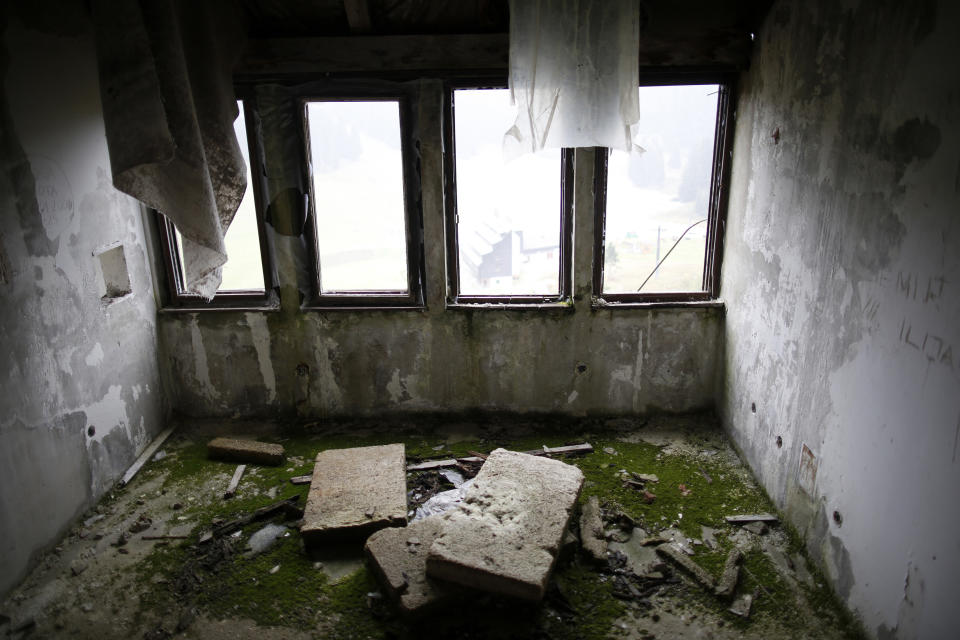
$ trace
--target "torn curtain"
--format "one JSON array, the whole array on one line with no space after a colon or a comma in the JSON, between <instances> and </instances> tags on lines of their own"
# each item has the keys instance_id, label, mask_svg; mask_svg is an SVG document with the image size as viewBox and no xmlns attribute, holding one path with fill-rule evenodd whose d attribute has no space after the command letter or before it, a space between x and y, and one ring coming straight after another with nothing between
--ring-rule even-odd
<instances>
[{"instance_id":1,"label":"torn curtain","mask_svg":"<svg viewBox=\"0 0 960 640\"><path fill-rule=\"evenodd\" d=\"M244 43L244 32L232 6L220 1L160 0L92 0L106 135L115 187L163 213L173 222L182 235L185 289L208 299L215 294L221 279L221 267L227 259L223 239L246 189L245 164L232 126L238 112L231 73Z\"/></svg>"},{"instance_id":2,"label":"torn curtain","mask_svg":"<svg viewBox=\"0 0 960 640\"><path fill-rule=\"evenodd\" d=\"M519 112L515 124L504 136L504 151L507 158L548 148L601 146L628 151L635 150L632 134L639 117L639 0L510 0L509 89Z\"/></svg>"}]
</instances>

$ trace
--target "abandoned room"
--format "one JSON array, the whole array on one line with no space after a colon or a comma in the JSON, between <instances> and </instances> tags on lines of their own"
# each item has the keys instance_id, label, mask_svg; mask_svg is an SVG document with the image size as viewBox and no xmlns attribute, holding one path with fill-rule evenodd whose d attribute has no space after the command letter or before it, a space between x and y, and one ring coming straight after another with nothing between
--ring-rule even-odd
<instances>
[{"instance_id":1,"label":"abandoned room","mask_svg":"<svg viewBox=\"0 0 960 640\"><path fill-rule=\"evenodd\" d=\"M947 0L459 0L150 0L15 0L0 7L0 638L631 638L809 638L956 639L960 593L960 82L960 4Z\"/></svg>"}]
</instances>

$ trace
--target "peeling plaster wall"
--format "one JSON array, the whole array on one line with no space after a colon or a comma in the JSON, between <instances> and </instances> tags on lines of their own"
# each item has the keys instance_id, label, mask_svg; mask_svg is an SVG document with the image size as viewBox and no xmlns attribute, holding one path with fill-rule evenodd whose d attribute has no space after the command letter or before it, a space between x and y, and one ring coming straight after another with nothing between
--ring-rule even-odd
<instances>
[{"instance_id":1,"label":"peeling plaster wall","mask_svg":"<svg viewBox=\"0 0 960 640\"><path fill-rule=\"evenodd\" d=\"M189 415L291 415L306 417L428 411L500 410L569 413L640 413L655 409L679 411L712 406L716 344L720 324L716 309L689 311L569 313L548 312L452 311L437 314L412 312L350 312L310 313L292 320L279 313L177 314L163 317L162 328L165 347L176 382L173 401L176 409Z\"/></svg>"},{"instance_id":2,"label":"peeling plaster wall","mask_svg":"<svg viewBox=\"0 0 960 640\"><path fill-rule=\"evenodd\" d=\"M156 307L139 204L112 188L100 106L94 45L83 2L31 3L0 9L0 158L0 356L0 564L0 595L18 582L43 550L55 543L76 516L92 505L119 477L161 427L165 416L157 358ZM122 245L129 273L131 292L108 303L100 299L107 293L97 253Z\"/></svg>"},{"instance_id":3,"label":"peeling plaster wall","mask_svg":"<svg viewBox=\"0 0 960 640\"><path fill-rule=\"evenodd\" d=\"M951 66L960 56L960 7L952 1L777 2L758 37L754 61L741 86L722 290L727 305L723 385L720 402L724 422L771 496L800 531L840 595L859 616L875 638L953 638L960 573L960 227L960 79Z\"/></svg>"}]
</instances>

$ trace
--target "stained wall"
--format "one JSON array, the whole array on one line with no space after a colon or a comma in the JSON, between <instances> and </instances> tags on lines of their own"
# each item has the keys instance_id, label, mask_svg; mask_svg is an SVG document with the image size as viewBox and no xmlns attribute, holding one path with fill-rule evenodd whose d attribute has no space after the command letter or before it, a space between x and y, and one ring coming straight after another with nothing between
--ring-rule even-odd
<instances>
[{"instance_id":1,"label":"stained wall","mask_svg":"<svg viewBox=\"0 0 960 640\"><path fill-rule=\"evenodd\" d=\"M157 352L156 307L140 206L112 188L102 121L94 46L83 2L62 2L54 11L24 3L0 10L0 158L0 380L0 594L16 584L42 551L54 545L73 519L96 502L134 460L137 452L161 430L165 414ZM118 266L121 251L127 266Z\"/></svg>"},{"instance_id":2,"label":"stained wall","mask_svg":"<svg viewBox=\"0 0 960 640\"><path fill-rule=\"evenodd\" d=\"M960 55L957 34L960 12L954 2L776 2L758 36L752 66L741 84L722 290L727 312L719 404L725 425L775 502L783 508L823 567L838 594L862 619L872 637L938 638L954 636L960 567L960 449L960 77L949 67Z\"/></svg>"}]
</instances>

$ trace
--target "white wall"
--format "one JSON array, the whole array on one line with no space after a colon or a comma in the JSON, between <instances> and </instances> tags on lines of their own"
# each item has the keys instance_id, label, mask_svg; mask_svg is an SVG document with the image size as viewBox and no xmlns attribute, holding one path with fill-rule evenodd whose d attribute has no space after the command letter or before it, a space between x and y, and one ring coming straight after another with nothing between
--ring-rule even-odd
<instances>
[{"instance_id":1,"label":"white wall","mask_svg":"<svg viewBox=\"0 0 960 640\"><path fill-rule=\"evenodd\" d=\"M727 304L725 379L720 405L726 426L774 500L784 508L826 570L837 592L862 618L869 634L879 638L954 638L960 583L960 122L960 78L953 67L959 58L960 7L954 2L783 2L775 3L758 37L756 56L741 85L722 294ZM801 469L801 450L805 444L814 456L813 464Z\"/></svg>"},{"instance_id":2,"label":"white wall","mask_svg":"<svg viewBox=\"0 0 960 640\"><path fill-rule=\"evenodd\" d=\"M112 188L101 114L94 45L83 2L28 3L1 9L0 82L0 258L4 270L0 283L0 594L12 587L35 561L39 552L55 544L72 520L97 500L127 468L139 450L163 427L164 411L157 359L155 304L139 204ZM108 304L101 299L106 290L97 252L122 244L133 292Z\"/></svg>"}]
</instances>

